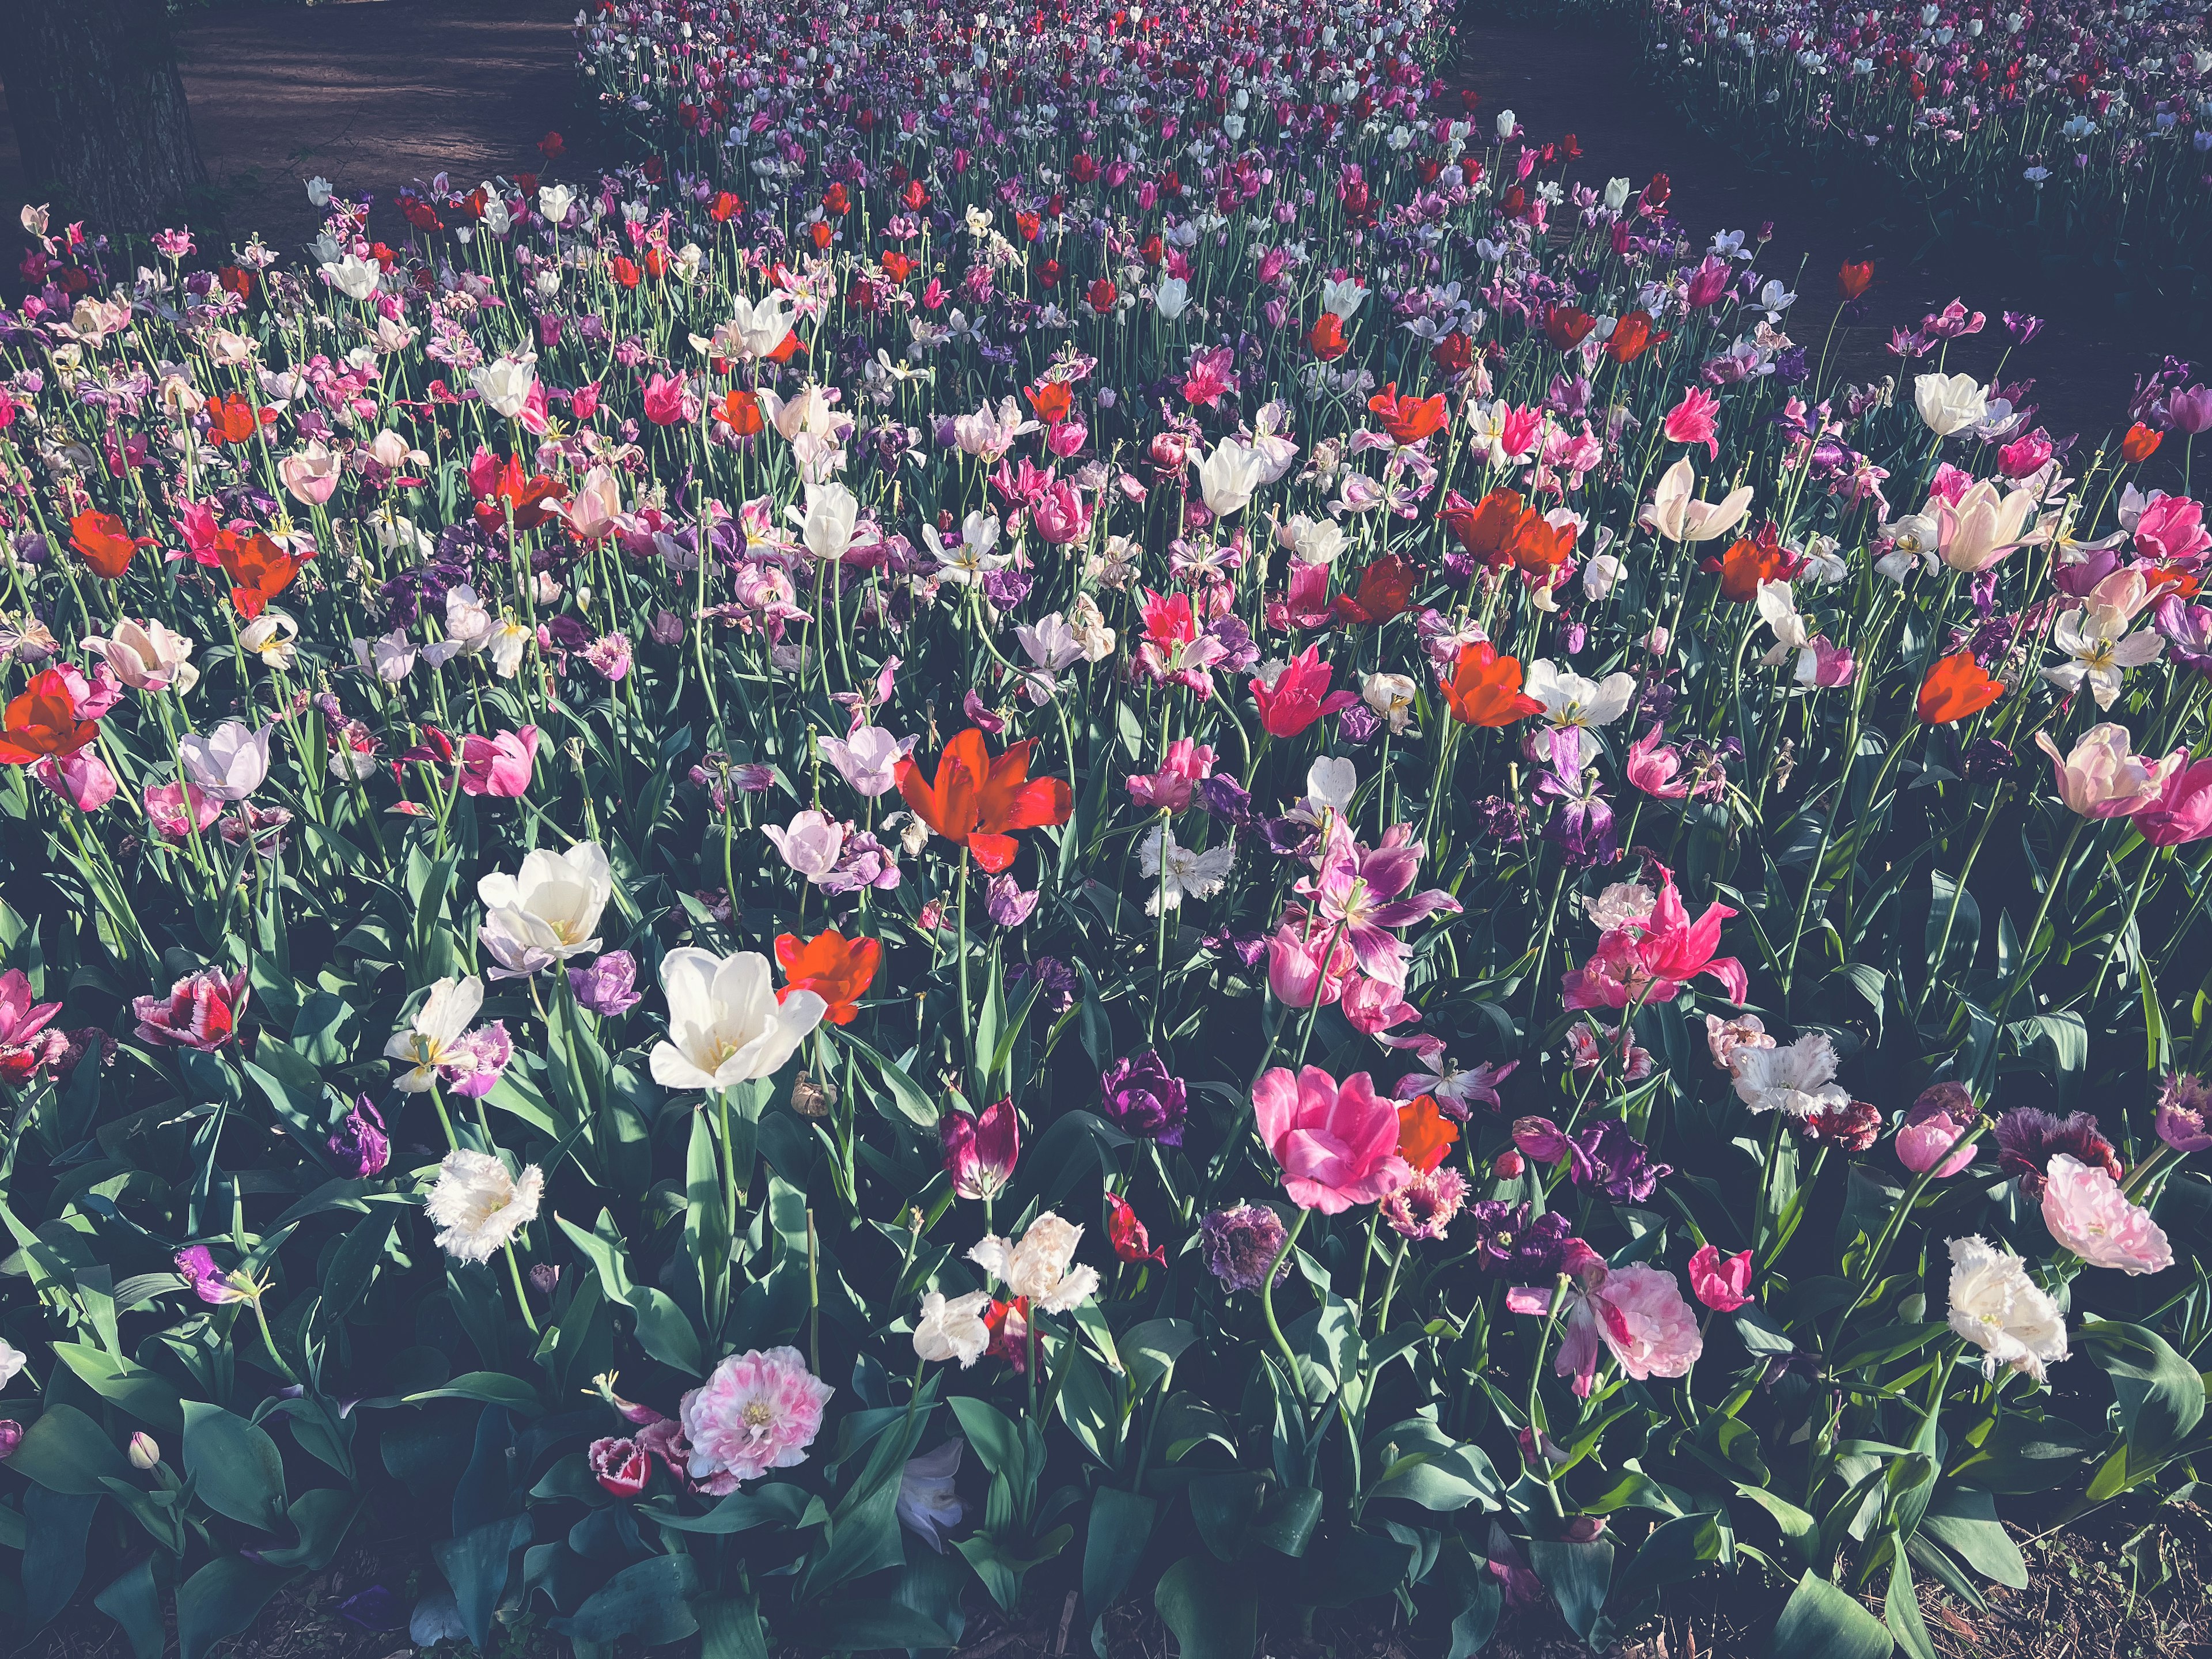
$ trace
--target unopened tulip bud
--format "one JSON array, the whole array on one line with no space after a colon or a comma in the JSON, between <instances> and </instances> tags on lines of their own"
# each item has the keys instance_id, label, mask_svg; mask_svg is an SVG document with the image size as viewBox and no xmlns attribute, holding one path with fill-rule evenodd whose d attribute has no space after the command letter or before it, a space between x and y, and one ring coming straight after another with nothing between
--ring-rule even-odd
<instances>
[{"instance_id":1,"label":"unopened tulip bud","mask_svg":"<svg viewBox=\"0 0 2212 1659\"><path fill-rule=\"evenodd\" d=\"M156 1440L143 1431L137 1431L131 1436L128 1449L128 1458L132 1467L143 1472L150 1472L159 1465L161 1460L161 1449Z\"/></svg>"}]
</instances>

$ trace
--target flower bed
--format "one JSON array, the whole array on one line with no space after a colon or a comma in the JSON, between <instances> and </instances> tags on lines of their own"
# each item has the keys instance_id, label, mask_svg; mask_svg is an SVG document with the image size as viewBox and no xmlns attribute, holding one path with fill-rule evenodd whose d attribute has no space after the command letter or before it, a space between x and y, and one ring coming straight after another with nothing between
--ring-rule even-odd
<instances>
[{"instance_id":1,"label":"flower bed","mask_svg":"<svg viewBox=\"0 0 2212 1659\"><path fill-rule=\"evenodd\" d=\"M1651 69L1692 119L1756 156L1889 204L1899 235L1997 237L2010 257L2057 269L2094 267L2119 297L2143 310L2174 307L2182 330L2207 293L2203 272L2212 250L2212 38L2202 8L2087 3L2036 8L1917 5L1878 8L1756 3L1721 8L1668 2L1648 8L1648 43Z\"/></svg>"},{"instance_id":2,"label":"flower bed","mask_svg":"<svg viewBox=\"0 0 2212 1659\"><path fill-rule=\"evenodd\" d=\"M1511 131L1472 130L1435 76L1434 13L1267 4L1162 13L1074 6L1003 23L961 13L605 9L586 23L585 67L661 153L589 188L531 177L410 192L406 246L373 243L343 193L307 260L157 236L143 265L31 211L33 296L8 318L0 456L9 485L0 1213L10 1230L0 1543L25 1552L21 1617L35 1627L82 1586L149 1652L173 1590L182 1659L197 1659L380 1514L435 1540L421 1601L363 1596L354 1617L476 1643L526 1617L586 1649L690 1638L714 1654L952 1646L984 1609L1079 1608L1096 1650L1127 1601L1207 1659L1316 1615L1406 1620L1434 1651L1478 1650L1509 1605L1542 1604L1601 1644L1697 1573L1757 1574L1787 1596L1778 1641L1929 1650L1914 1587L2022 1580L1997 1508L2181 1488L2201 1446L2204 1182L2203 1054L2207 532L2185 480L2212 395L2169 363L2104 442L2058 447L2013 390L1945 371L1981 318L1957 306L1910 331L1931 362L1905 386L1837 385L1826 363L1869 273L1802 299L1668 218L1665 180L1583 186Z\"/></svg>"}]
</instances>

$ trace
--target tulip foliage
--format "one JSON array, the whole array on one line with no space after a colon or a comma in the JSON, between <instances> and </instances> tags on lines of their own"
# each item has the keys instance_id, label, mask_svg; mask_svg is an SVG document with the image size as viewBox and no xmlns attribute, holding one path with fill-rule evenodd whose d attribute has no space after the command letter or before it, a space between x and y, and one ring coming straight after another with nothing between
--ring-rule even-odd
<instances>
[{"instance_id":1,"label":"tulip foliage","mask_svg":"<svg viewBox=\"0 0 2212 1659\"><path fill-rule=\"evenodd\" d=\"M592 1653L695 1639L711 1655L953 1648L994 1607L1109 1652L1128 1607L1153 1611L1193 1659L1241 1659L1271 1629L1410 1622L1418 1648L1462 1659L1539 1603L1601 1647L1698 1574L1765 1585L1793 1643L1931 1652L1918 1597L2023 1580L2001 1516L2187 1491L2204 1448L2208 856L2209 535L2187 483L2192 381L2173 363L2112 441L2056 442L2014 398L1945 362L1901 389L1828 378L1793 305L1674 223L1663 186L1596 190L1513 133L1475 130L1434 72L1446 30L1428 7L1253 3L1184 12L614 5L580 25L582 70L641 159L590 185L525 176L411 192L398 248L343 194L306 254L156 235L149 267L31 212L33 294L0 321L6 892L0 913L0 1548L24 1553L6 1613L35 1628L82 1588L138 1649L199 1659L355 1538L421 1540L414 1632L476 1644L529 1620Z\"/></svg>"}]
</instances>

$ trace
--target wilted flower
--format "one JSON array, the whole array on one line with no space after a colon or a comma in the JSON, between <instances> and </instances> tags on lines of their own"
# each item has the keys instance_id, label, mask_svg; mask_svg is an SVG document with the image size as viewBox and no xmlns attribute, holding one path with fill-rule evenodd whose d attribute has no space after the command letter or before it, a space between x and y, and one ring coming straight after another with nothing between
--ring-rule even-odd
<instances>
[{"instance_id":1,"label":"wilted flower","mask_svg":"<svg viewBox=\"0 0 2212 1659\"><path fill-rule=\"evenodd\" d=\"M2157 1103L2156 1131L2162 1142L2177 1152L2189 1153L2212 1146L2212 1121L2208 1121L2208 1113L2212 1113L2212 1091L2195 1073L2175 1072L2166 1074Z\"/></svg>"},{"instance_id":2,"label":"wilted flower","mask_svg":"<svg viewBox=\"0 0 2212 1659\"><path fill-rule=\"evenodd\" d=\"M627 950L605 952L587 967L567 969L567 975L578 1004L588 1012L604 1018L618 1017L642 1000L634 988L636 969L635 958Z\"/></svg>"},{"instance_id":3,"label":"wilted flower","mask_svg":"<svg viewBox=\"0 0 2212 1659\"><path fill-rule=\"evenodd\" d=\"M326 1143L336 1167L348 1178L362 1179L380 1174L390 1161L390 1143L382 1115L367 1094L359 1095L337 1129L329 1136Z\"/></svg>"}]
</instances>

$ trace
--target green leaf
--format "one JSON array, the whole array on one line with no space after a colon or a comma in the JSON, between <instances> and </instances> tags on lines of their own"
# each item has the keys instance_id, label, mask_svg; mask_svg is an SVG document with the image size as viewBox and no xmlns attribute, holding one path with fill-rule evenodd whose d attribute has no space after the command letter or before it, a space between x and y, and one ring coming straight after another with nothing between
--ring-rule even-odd
<instances>
[{"instance_id":1,"label":"green leaf","mask_svg":"<svg viewBox=\"0 0 2212 1659\"><path fill-rule=\"evenodd\" d=\"M970 1395L955 1395L949 1403L961 1425L963 1435L989 1474L1006 1476L1018 1487L1025 1485L1026 1454L1018 1425L986 1401Z\"/></svg>"},{"instance_id":2,"label":"green leaf","mask_svg":"<svg viewBox=\"0 0 2212 1659\"><path fill-rule=\"evenodd\" d=\"M2111 1322L2090 1322L2081 1327L2080 1340L2105 1369L2117 1394L2127 1446L2127 1467L2131 1474L2148 1471L2173 1452L2197 1426L2205 1413L2205 1383L2194 1367L2154 1332L2139 1326Z\"/></svg>"},{"instance_id":3,"label":"green leaf","mask_svg":"<svg viewBox=\"0 0 2212 1659\"><path fill-rule=\"evenodd\" d=\"M432 1547L432 1555L454 1595L457 1610L471 1642L482 1650L488 1642L493 1616L508 1579L512 1553L530 1541L532 1526L527 1514L499 1517Z\"/></svg>"},{"instance_id":4,"label":"green leaf","mask_svg":"<svg viewBox=\"0 0 2212 1659\"><path fill-rule=\"evenodd\" d=\"M884 1111L885 1117L902 1118L916 1127L935 1133L941 1112L926 1091L900 1066L842 1027L830 1033L834 1041L853 1048L865 1066L869 1080L883 1086L871 1091L880 1109L886 1098L896 1112Z\"/></svg>"},{"instance_id":5,"label":"green leaf","mask_svg":"<svg viewBox=\"0 0 2212 1659\"><path fill-rule=\"evenodd\" d=\"M161 1599L155 1577L155 1558L150 1555L123 1572L94 1596L94 1605L122 1627L135 1659L161 1659L167 1642L161 1613Z\"/></svg>"},{"instance_id":6,"label":"green leaf","mask_svg":"<svg viewBox=\"0 0 2212 1659\"><path fill-rule=\"evenodd\" d=\"M98 1498L106 1493L101 1478L131 1479L130 1464L94 1420L73 1407L64 1404L49 1407L28 1428L8 1464L9 1470L52 1492L75 1496Z\"/></svg>"},{"instance_id":7,"label":"green leaf","mask_svg":"<svg viewBox=\"0 0 2212 1659\"><path fill-rule=\"evenodd\" d=\"M596 1230L588 1233L563 1218L556 1218L563 1232L592 1265L609 1299L627 1304L636 1316L636 1334L640 1343L651 1356L690 1376L702 1376L704 1369L698 1333L668 1294L650 1285L632 1285L627 1271L624 1246L610 1213L603 1210Z\"/></svg>"},{"instance_id":8,"label":"green leaf","mask_svg":"<svg viewBox=\"0 0 2212 1659\"><path fill-rule=\"evenodd\" d=\"M1923 1517L1920 1528L1951 1550L1985 1577L2017 1590L2028 1588L2028 1571L2020 1549L1997 1518L1993 1500L1987 1492L1954 1486L1944 1491Z\"/></svg>"},{"instance_id":9,"label":"green leaf","mask_svg":"<svg viewBox=\"0 0 2212 1659\"><path fill-rule=\"evenodd\" d=\"M1918 1603L1909 1565L1908 1551L1901 1546L1895 1548L1885 1601L1884 1621L1895 1642L1913 1659L1939 1659Z\"/></svg>"},{"instance_id":10,"label":"green leaf","mask_svg":"<svg viewBox=\"0 0 2212 1659\"><path fill-rule=\"evenodd\" d=\"M884 1649L950 1649L954 1640L939 1623L915 1609L890 1601L874 1598L842 1598L809 1613L803 1632L807 1647L839 1654L863 1652Z\"/></svg>"},{"instance_id":11,"label":"green leaf","mask_svg":"<svg viewBox=\"0 0 2212 1659\"><path fill-rule=\"evenodd\" d=\"M1083 1565L1083 1605L1094 1619L1104 1613L1126 1591L1153 1532L1158 1505L1155 1499L1116 1487L1101 1486L1094 1494L1090 1512Z\"/></svg>"},{"instance_id":12,"label":"green leaf","mask_svg":"<svg viewBox=\"0 0 2212 1659\"><path fill-rule=\"evenodd\" d=\"M1615 1551L1611 1541L1601 1539L1580 1543L1540 1540L1530 1543L1531 1564L1537 1576L1551 1591L1569 1628L1589 1642L1607 1598Z\"/></svg>"},{"instance_id":13,"label":"green leaf","mask_svg":"<svg viewBox=\"0 0 2212 1659\"><path fill-rule=\"evenodd\" d=\"M1182 1659L1252 1659L1257 1638L1257 1585L1253 1575L1223 1572L1217 1563L1205 1556L1185 1556L1164 1571L1154 1592L1154 1607L1176 1640Z\"/></svg>"},{"instance_id":14,"label":"green leaf","mask_svg":"<svg viewBox=\"0 0 2212 1659\"><path fill-rule=\"evenodd\" d=\"M101 1396L158 1431L173 1434L182 1427L181 1402L174 1387L155 1372L88 1345L70 1342L54 1342L52 1350L81 1379Z\"/></svg>"},{"instance_id":15,"label":"green leaf","mask_svg":"<svg viewBox=\"0 0 2212 1659\"><path fill-rule=\"evenodd\" d=\"M319 1571L333 1559L362 1506L362 1500L344 1488L327 1487L306 1491L289 1504L286 1518L296 1530L298 1540L294 1546L259 1552L262 1561L270 1566Z\"/></svg>"},{"instance_id":16,"label":"green leaf","mask_svg":"<svg viewBox=\"0 0 2212 1659\"><path fill-rule=\"evenodd\" d=\"M220 1557L199 1569L179 1589L177 1596L178 1659L201 1659L211 1646L245 1630L292 1575L287 1571L260 1566L238 1555Z\"/></svg>"},{"instance_id":17,"label":"green leaf","mask_svg":"<svg viewBox=\"0 0 2212 1659\"><path fill-rule=\"evenodd\" d=\"M25 1626L37 1630L58 1614L74 1596L84 1574L88 1533L100 1499L97 1497L63 1493L35 1486L26 1494L24 1516L28 1527L21 1566Z\"/></svg>"},{"instance_id":18,"label":"green leaf","mask_svg":"<svg viewBox=\"0 0 2212 1659\"><path fill-rule=\"evenodd\" d=\"M1777 1625L1771 1650L1777 1659L1887 1659L1894 1646L1890 1632L1881 1621L1837 1585L1808 1570L1801 1577Z\"/></svg>"},{"instance_id":19,"label":"green leaf","mask_svg":"<svg viewBox=\"0 0 2212 1659\"><path fill-rule=\"evenodd\" d=\"M701 1659L769 1659L768 1645L754 1597L706 1597L693 1604L702 1636Z\"/></svg>"},{"instance_id":20,"label":"green leaf","mask_svg":"<svg viewBox=\"0 0 2212 1659\"><path fill-rule=\"evenodd\" d=\"M499 1406L528 1417L542 1416L545 1409L536 1389L524 1380L502 1372L480 1370L465 1373L440 1386L406 1395L403 1403L412 1405L442 1398L465 1399Z\"/></svg>"},{"instance_id":21,"label":"green leaf","mask_svg":"<svg viewBox=\"0 0 2212 1659\"><path fill-rule=\"evenodd\" d=\"M1128 1328L1117 1339L1117 1347L1129 1380L1133 1397L1139 1399L1166 1376L1176 1360L1200 1336L1196 1325L1179 1318L1161 1318L1144 1322Z\"/></svg>"},{"instance_id":22,"label":"green leaf","mask_svg":"<svg viewBox=\"0 0 2212 1659\"><path fill-rule=\"evenodd\" d=\"M695 1534L730 1535L771 1522L787 1528L797 1528L808 1505L808 1495L802 1488L786 1483L771 1483L751 1491L730 1493L703 1515L687 1515L676 1510L674 1498L662 1497L640 1507L640 1516L672 1530Z\"/></svg>"},{"instance_id":23,"label":"green leaf","mask_svg":"<svg viewBox=\"0 0 2212 1659\"><path fill-rule=\"evenodd\" d=\"M580 1643L607 1643L625 1638L648 1648L678 1641L696 1633L700 1626L686 1600L699 1588L697 1570L689 1555L662 1555L627 1566L582 1603L574 1615L548 1620L548 1627Z\"/></svg>"},{"instance_id":24,"label":"green leaf","mask_svg":"<svg viewBox=\"0 0 2212 1659\"><path fill-rule=\"evenodd\" d=\"M285 1508L285 1487L281 1453L272 1437L253 1423L208 1402L189 1401L183 1402L183 1459L185 1471L196 1481L198 1498L218 1513L266 1533L282 1529Z\"/></svg>"},{"instance_id":25,"label":"green leaf","mask_svg":"<svg viewBox=\"0 0 2212 1659\"><path fill-rule=\"evenodd\" d=\"M313 1316L316 1329L325 1332L343 1322L361 1303L376 1276L400 1212L395 1206L380 1204L371 1206L368 1215L352 1227L335 1250L321 1280L321 1297Z\"/></svg>"}]
</instances>

